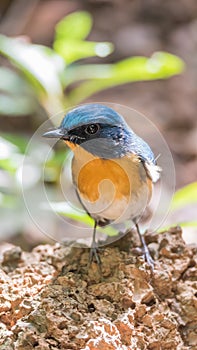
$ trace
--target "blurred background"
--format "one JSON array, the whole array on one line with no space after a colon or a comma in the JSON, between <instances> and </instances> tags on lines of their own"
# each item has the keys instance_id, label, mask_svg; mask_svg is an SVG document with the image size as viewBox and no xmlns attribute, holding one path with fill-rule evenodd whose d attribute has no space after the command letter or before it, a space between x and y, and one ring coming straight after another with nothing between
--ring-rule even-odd
<instances>
[{"instance_id":1,"label":"blurred background","mask_svg":"<svg viewBox=\"0 0 197 350\"><path fill-rule=\"evenodd\" d=\"M196 214L197 188L195 183L197 176L197 120L196 116L197 98L197 2L193 0L180 0L178 4L176 0L132 0L77 0L1 0L0 7L0 128L1 132L0 143L0 241L18 244L28 250L39 243L50 241L30 218L24 204L21 183L34 206L38 208L39 181L44 180L52 199L61 200L61 195L53 197L57 192L59 175L67 153L61 145L56 146L56 152L50 152L44 171L42 166L49 149L44 141L39 139L33 140L30 149L26 148L31 137L51 115L55 115L54 125L62 118L61 111L75 104L87 102L108 102L121 104L135 109L144 114L154 123L164 136L172 153L176 171L176 190L183 189L177 192L171 216L171 224L183 223L185 239L189 242L196 241ZM49 226L54 225L54 231L58 229L47 212L39 219L45 221ZM25 153L27 161L26 180L22 179L22 162ZM45 123L43 129L43 133L52 124ZM72 212L69 219L76 218Z\"/></svg>"}]
</instances>

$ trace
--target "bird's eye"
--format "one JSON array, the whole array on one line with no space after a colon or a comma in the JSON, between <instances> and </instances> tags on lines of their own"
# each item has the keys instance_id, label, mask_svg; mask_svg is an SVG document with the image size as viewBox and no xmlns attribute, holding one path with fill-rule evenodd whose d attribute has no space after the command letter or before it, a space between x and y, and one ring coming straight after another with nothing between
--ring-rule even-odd
<instances>
[{"instance_id":1,"label":"bird's eye","mask_svg":"<svg viewBox=\"0 0 197 350\"><path fill-rule=\"evenodd\" d=\"M85 129L85 132L90 135L96 134L99 129L99 125L97 124L92 124L88 125Z\"/></svg>"}]
</instances>

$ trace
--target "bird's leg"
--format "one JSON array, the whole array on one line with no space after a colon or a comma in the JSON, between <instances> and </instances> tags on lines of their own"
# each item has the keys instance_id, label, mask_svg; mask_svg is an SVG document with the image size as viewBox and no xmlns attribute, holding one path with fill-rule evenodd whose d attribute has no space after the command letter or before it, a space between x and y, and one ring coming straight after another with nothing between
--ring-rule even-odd
<instances>
[{"instance_id":1,"label":"bird's leg","mask_svg":"<svg viewBox=\"0 0 197 350\"><path fill-rule=\"evenodd\" d=\"M90 264L91 264L95 256L95 259L97 263L100 267L101 263L101 261L98 253L98 249L96 241L96 235L97 221L95 220L93 233L92 244L91 244L89 260Z\"/></svg>"},{"instance_id":2,"label":"bird's leg","mask_svg":"<svg viewBox=\"0 0 197 350\"><path fill-rule=\"evenodd\" d=\"M154 268L154 261L151 256L147 245L144 238L143 234L141 234L138 223L134 221L136 228L138 234L140 239L144 254L145 258L146 261L151 268L152 271Z\"/></svg>"}]
</instances>

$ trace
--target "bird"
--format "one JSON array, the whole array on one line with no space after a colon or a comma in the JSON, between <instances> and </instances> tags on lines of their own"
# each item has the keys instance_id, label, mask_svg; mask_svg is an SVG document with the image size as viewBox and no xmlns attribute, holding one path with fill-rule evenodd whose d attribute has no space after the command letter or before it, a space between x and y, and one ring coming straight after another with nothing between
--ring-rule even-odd
<instances>
[{"instance_id":1,"label":"bird","mask_svg":"<svg viewBox=\"0 0 197 350\"><path fill-rule=\"evenodd\" d=\"M139 220L151 199L154 183L158 181L161 173L161 169L157 164L154 154L149 145L139 136L134 132L126 122L122 115L106 105L98 103L91 103L78 106L69 110L63 119L59 127L55 128L44 133L44 137L63 140L73 153L72 166L72 178L78 199L88 215L94 220L94 224L92 242L90 252L90 263L94 260L100 265L101 263L98 251L96 236L97 226L103 226L114 223L120 223L130 220L134 223L140 239L145 259L152 269L154 269L154 261L150 254L143 235L140 231L139 224Z\"/></svg>"}]
</instances>

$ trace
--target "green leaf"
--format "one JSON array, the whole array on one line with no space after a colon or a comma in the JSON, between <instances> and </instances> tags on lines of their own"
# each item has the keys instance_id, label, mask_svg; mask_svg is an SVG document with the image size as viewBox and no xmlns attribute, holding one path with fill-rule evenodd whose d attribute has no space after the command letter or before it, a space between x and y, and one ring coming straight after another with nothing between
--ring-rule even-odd
<instances>
[{"instance_id":1,"label":"green leaf","mask_svg":"<svg viewBox=\"0 0 197 350\"><path fill-rule=\"evenodd\" d=\"M25 80L21 77L17 73L10 69L5 67L0 67L0 90L7 93L12 94L18 95L23 94L27 95L32 93L32 91L30 87Z\"/></svg>"},{"instance_id":2,"label":"green leaf","mask_svg":"<svg viewBox=\"0 0 197 350\"><path fill-rule=\"evenodd\" d=\"M19 202L17 197L13 195L5 194L4 194L0 192L0 208L8 209L12 209L16 208L19 203L17 202Z\"/></svg>"},{"instance_id":3,"label":"green leaf","mask_svg":"<svg viewBox=\"0 0 197 350\"><path fill-rule=\"evenodd\" d=\"M50 159L46 161L46 166L56 167L60 167L61 168L64 162L68 152L68 149L66 148L62 150L57 150L54 154Z\"/></svg>"},{"instance_id":4,"label":"green leaf","mask_svg":"<svg viewBox=\"0 0 197 350\"><path fill-rule=\"evenodd\" d=\"M4 140L7 141L9 141L10 145L13 145L14 147L15 152L14 153L18 153L19 150L19 152L24 154L26 150L27 145L29 141L27 137L20 135L4 133L2 135ZM0 141L2 140L1 138ZM12 152L13 153L13 149Z\"/></svg>"},{"instance_id":5,"label":"green leaf","mask_svg":"<svg viewBox=\"0 0 197 350\"><path fill-rule=\"evenodd\" d=\"M67 203L65 202L51 202L50 204L52 208L55 212L59 214L67 217L78 222L85 224L91 227L94 227L94 221L89 215L84 212L83 212L80 210L75 209ZM112 226L108 226L104 228L99 228L100 231L110 236L113 236L118 234L118 231L114 228Z\"/></svg>"},{"instance_id":6,"label":"green leaf","mask_svg":"<svg viewBox=\"0 0 197 350\"><path fill-rule=\"evenodd\" d=\"M71 65L66 68L62 76L62 82L64 87L67 87L68 85L78 81L85 80L99 79L103 79L107 78L111 76L111 65L109 64L85 64L81 65Z\"/></svg>"},{"instance_id":7,"label":"green leaf","mask_svg":"<svg viewBox=\"0 0 197 350\"><path fill-rule=\"evenodd\" d=\"M63 67L63 63L60 57L57 57L53 51L46 47L40 45L36 45L21 41L17 39L10 38L0 34L0 53L4 55L10 59L15 64L29 77L36 86L49 93L57 92L61 93L61 87L59 81L59 74Z\"/></svg>"},{"instance_id":8,"label":"green leaf","mask_svg":"<svg viewBox=\"0 0 197 350\"><path fill-rule=\"evenodd\" d=\"M0 169L2 169L14 174L17 169L18 165L18 163L13 160L15 159L0 159Z\"/></svg>"},{"instance_id":9,"label":"green leaf","mask_svg":"<svg viewBox=\"0 0 197 350\"><path fill-rule=\"evenodd\" d=\"M63 57L67 64L69 64L73 62L84 58L96 56L101 57L105 57L111 53L113 49L113 44L106 42L100 42L102 43L84 41L84 40L90 32L92 27L92 19L91 15L87 12L83 11L79 11L71 14L67 16L57 24L56 29L56 33L54 42L53 46L56 52Z\"/></svg>"},{"instance_id":10,"label":"green leaf","mask_svg":"<svg viewBox=\"0 0 197 350\"><path fill-rule=\"evenodd\" d=\"M80 11L71 14L67 16L57 24L56 29L56 33L54 42L53 46L55 51L61 56L63 57L67 64L71 64L73 62L84 58L97 56L100 57L105 57L110 54L113 50L113 44L106 42L90 42L84 40L87 36L91 30L92 26L92 18L90 14L84 11Z\"/></svg>"},{"instance_id":11,"label":"green leaf","mask_svg":"<svg viewBox=\"0 0 197 350\"><path fill-rule=\"evenodd\" d=\"M60 176L63 164L65 160L68 151L65 147L65 149L56 151L50 159L45 162L44 170L43 174L44 178L44 181L51 182L51 183L54 182L59 181Z\"/></svg>"},{"instance_id":12,"label":"green leaf","mask_svg":"<svg viewBox=\"0 0 197 350\"><path fill-rule=\"evenodd\" d=\"M48 48L44 46L31 44L20 40L16 38L10 38L0 34L0 53L6 57L23 72L31 84L34 88L37 95L46 108L52 112L53 110L57 112L56 106L62 108L63 106L61 102L63 96L62 85L61 87L60 77L65 67L64 62L61 57L56 54L53 50ZM55 106L53 109L53 103Z\"/></svg>"},{"instance_id":13,"label":"green leaf","mask_svg":"<svg viewBox=\"0 0 197 350\"><path fill-rule=\"evenodd\" d=\"M176 210L191 204L197 203L197 182L194 182L178 190L174 195L171 206L171 210Z\"/></svg>"},{"instance_id":14,"label":"green leaf","mask_svg":"<svg viewBox=\"0 0 197 350\"><path fill-rule=\"evenodd\" d=\"M0 114L13 116L20 115L22 115L20 116L32 114L35 110L35 103L33 103L33 100L26 96L21 96L0 94Z\"/></svg>"},{"instance_id":15,"label":"green leaf","mask_svg":"<svg viewBox=\"0 0 197 350\"><path fill-rule=\"evenodd\" d=\"M184 222L180 223L180 226L183 227L195 227L193 228L197 227L197 221L190 221L188 222Z\"/></svg>"},{"instance_id":16,"label":"green leaf","mask_svg":"<svg viewBox=\"0 0 197 350\"><path fill-rule=\"evenodd\" d=\"M56 52L64 58L67 64L70 64L75 61L89 57L93 57L96 56L101 57L105 57L109 55L113 50L113 46L111 43L107 42L92 42L88 41L72 40L71 39L65 40L59 39L54 42L54 48Z\"/></svg>"},{"instance_id":17,"label":"green leaf","mask_svg":"<svg viewBox=\"0 0 197 350\"><path fill-rule=\"evenodd\" d=\"M0 71L0 90L3 92L0 92L0 114L7 115L15 116L20 115L20 116L24 115L28 115L33 113L37 111L39 107L38 102L35 97L33 90L24 78L20 77L17 73L10 69L1 66Z\"/></svg>"},{"instance_id":18,"label":"green leaf","mask_svg":"<svg viewBox=\"0 0 197 350\"><path fill-rule=\"evenodd\" d=\"M4 137L0 137L0 169L2 169L9 172L10 174L14 174L19 167L22 163L24 155L20 153L22 145L20 139L21 138L14 135L11 136L6 138L5 134L4 133ZM25 147L24 144L23 147Z\"/></svg>"},{"instance_id":19,"label":"green leaf","mask_svg":"<svg viewBox=\"0 0 197 350\"><path fill-rule=\"evenodd\" d=\"M83 11L77 11L79 12L75 12L68 15L64 18L57 24L55 29L56 31L56 35L55 40L60 38L64 40L69 39L78 39L82 40L86 38L90 32L92 27L92 19L91 15L87 12Z\"/></svg>"},{"instance_id":20,"label":"green leaf","mask_svg":"<svg viewBox=\"0 0 197 350\"><path fill-rule=\"evenodd\" d=\"M77 104L88 97L97 92L107 88L131 82L144 81L159 79L165 79L182 72L184 68L184 64L182 60L176 56L168 53L162 52L156 52L153 56L149 58L143 57L136 57L128 58L124 60L114 64L104 65L104 75L99 76L95 79L91 79L81 84L76 88L72 90L69 96L70 104ZM90 72L94 71L94 65L89 65ZM87 75L87 65L86 67L86 77ZM99 72L97 64L97 72ZM90 79L92 74L90 73ZM76 74L74 79L76 80Z\"/></svg>"}]
</instances>

